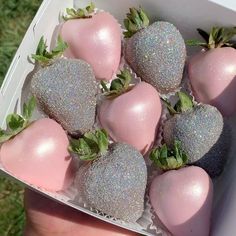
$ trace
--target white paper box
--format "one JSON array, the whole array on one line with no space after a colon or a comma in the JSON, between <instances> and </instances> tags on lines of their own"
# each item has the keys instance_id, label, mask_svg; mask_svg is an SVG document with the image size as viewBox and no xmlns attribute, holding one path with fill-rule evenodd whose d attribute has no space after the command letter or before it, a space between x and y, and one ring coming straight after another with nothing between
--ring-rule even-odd
<instances>
[{"instance_id":1,"label":"white paper box","mask_svg":"<svg viewBox=\"0 0 236 236\"><path fill-rule=\"evenodd\" d=\"M122 22L129 7L136 6L142 6L151 18L152 20L157 19L167 20L175 24L183 35L185 39L197 38L196 28L201 28L208 30L215 25L231 26L236 24L236 1L232 0L216 0L212 1L202 0L121 0L112 0L108 1L100 0L93 0L98 8L111 12L122 24ZM28 56L35 52L38 43L41 36L44 35L50 45L54 29L59 21L59 14L64 11L66 7L73 7L73 0L44 0L37 14L31 24L13 60L0 91L0 126L4 128L6 115L15 111L21 112L21 101L22 87L27 76L34 69L34 65L29 62ZM235 222L236 214L236 159L234 155L236 156L234 138L231 152L232 154L224 172L215 184L215 195L213 217L212 231L211 235L216 236L236 236ZM132 224L126 225L119 221L113 221L74 204L70 201L70 197L73 192L61 193L53 194L28 185L30 187L46 195L72 207L116 225L133 230L146 235L162 235L156 234L151 230L144 231L138 225ZM83 7L91 1L83 0L75 0L75 6ZM232 118L230 121L233 130L236 131L236 121ZM4 173L10 176L5 170L0 165L0 169Z\"/></svg>"}]
</instances>

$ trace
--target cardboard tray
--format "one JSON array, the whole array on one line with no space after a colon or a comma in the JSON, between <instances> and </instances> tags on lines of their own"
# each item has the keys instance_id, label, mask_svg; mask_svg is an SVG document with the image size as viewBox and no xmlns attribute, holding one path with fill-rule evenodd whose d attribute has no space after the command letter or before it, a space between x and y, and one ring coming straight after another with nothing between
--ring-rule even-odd
<instances>
[{"instance_id":1,"label":"cardboard tray","mask_svg":"<svg viewBox=\"0 0 236 236\"><path fill-rule=\"evenodd\" d=\"M196 38L198 37L195 29L199 27L208 30L214 25L219 25L230 26L235 24L236 14L236 1L230 0L216 0L212 1L202 0L197 1L193 0L131 0L112 0L108 1L100 0L93 0L98 8L103 9L111 13L122 23L128 8L134 6L142 6L149 14L152 20L158 19L167 20L175 24L183 35L185 39ZM64 1L60 0L44 0L40 8L30 26L12 62L0 91L0 127L5 128L5 119L8 114L14 112L21 112L22 89L25 81L33 70L34 66L30 61L28 56L35 52L39 39L43 34L50 45L54 30L59 21L59 14L65 11L65 7L80 6L88 5L88 1L82 0L68 0ZM211 235L216 236L232 236L236 235L234 219L236 215L236 166L235 149L236 139L233 137L232 144L231 155L224 172L215 182L215 191L212 230ZM121 221L110 219L99 213L93 212L86 208L76 205L73 201L74 192L72 188L65 192L51 193L40 189L16 179L4 170L0 164L0 172L33 189L47 196L88 214L108 222L133 231L146 235L165 235L165 233L158 233L148 227L145 231L142 226L138 224L127 224ZM229 122L236 138L236 119L232 118ZM187 52L193 52L192 48Z\"/></svg>"}]
</instances>

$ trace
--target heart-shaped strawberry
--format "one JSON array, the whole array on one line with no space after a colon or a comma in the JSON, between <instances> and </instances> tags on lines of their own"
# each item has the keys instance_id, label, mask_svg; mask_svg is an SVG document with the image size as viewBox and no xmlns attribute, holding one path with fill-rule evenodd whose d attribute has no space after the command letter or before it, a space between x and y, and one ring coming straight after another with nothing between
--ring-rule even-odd
<instances>
[{"instance_id":1,"label":"heart-shaped strawberry","mask_svg":"<svg viewBox=\"0 0 236 236\"><path fill-rule=\"evenodd\" d=\"M112 81L110 89L105 92L107 98L101 105L98 112L98 116L102 127L107 130L112 139L117 142L124 142L132 145L144 154L147 152L154 142L162 110L160 99L158 93L154 87L144 81L130 87L131 75L128 70L124 70L117 76L120 77Z\"/></svg>"},{"instance_id":2,"label":"heart-shaped strawberry","mask_svg":"<svg viewBox=\"0 0 236 236\"><path fill-rule=\"evenodd\" d=\"M96 79L111 80L114 74L115 75L119 65L121 53L121 30L120 26L115 18L110 14L106 12L98 12L93 14L94 8L93 4L84 9L67 9L68 16L65 17L66 22L62 26L60 32L63 39L68 43L69 47L66 51L64 55L70 58L75 58L84 60L90 64L94 71Z\"/></svg>"},{"instance_id":3,"label":"heart-shaped strawberry","mask_svg":"<svg viewBox=\"0 0 236 236\"><path fill-rule=\"evenodd\" d=\"M175 140L181 141L184 152L186 152L189 158L189 164L200 166L212 177L218 176L223 170L227 157L231 141L231 133L227 123L224 123L222 115L215 107L205 104L193 104L191 97L182 92L178 92L179 100L175 106L175 109L167 104L170 111L173 116L164 124L163 133L164 140L168 146L172 146Z\"/></svg>"},{"instance_id":4,"label":"heart-shaped strawberry","mask_svg":"<svg viewBox=\"0 0 236 236\"><path fill-rule=\"evenodd\" d=\"M205 49L193 56L188 63L188 74L194 95L197 101L215 106L225 116L230 116L236 112L236 108L235 104L236 98L236 51L232 44L228 41L236 34L236 27L228 28L213 27L209 34L198 28L198 32L203 36L206 41L206 43L195 40L189 40L187 44L203 46Z\"/></svg>"},{"instance_id":5,"label":"heart-shaped strawberry","mask_svg":"<svg viewBox=\"0 0 236 236\"><path fill-rule=\"evenodd\" d=\"M114 143L108 146L108 138L106 132L103 130L98 130L92 133L86 133L84 137L78 140L72 140L70 150L78 154L80 159L89 161L90 159L91 162L84 164L78 171L75 183L78 189L78 193L88 205L109 215L129 222L135 222L142 215L144 208L144 197L147 180L147 168L143 157L138 150L128 144L120 143Z\"/></svg>"},{"instance_id":6,"label":"heart-shaped strawberry","mask_svg":"<svg viewBox=\"0 0 236 236\"><path fill-rule=\"evenodd\" d=\"M29 119L32 114L32 111L35 105L34 99L31 99L29 103L24 106L24 111L22 116L16 114L12 114L7 117L7 122L8 130L6 131L0 130L0 143L4 142L1 147L0 152L0 156L1 162L4 168L17 178L30 184L36 185L38 187L51 191L58 191L66 188L73 182L73 173L72 160L67 149L69 142L66 134L60 125L53 120L47 118L41 119L32 123L29 123Z\"/></svg>"},{"instance_id":7,"label":"heart-shaped strawberry","mask_svg":"<svg viewBox=\"0 0 236 236\"><path fill-rule=\"evenodd\" d=\"M39 104L43 111L62 125L64 129L70 133L75 135L89 131L93 126L95 120L96 104L96 96L98 92L98 87L92 69L89 64L84 61L76 59L56 58L54 58L54 51L60 50L60 40L58 46L50 53L46 51L46 44L42 38L40 41L36 54L32 57L39 61L42 65L34 75L31 82L31 90L34 96L36 97Z\"/></svg>"},{"instance_id":8,"label":"heart-shaped strawberry","mask_svg":"<svg viewBox=\"0 0 236 236\"><path fill-rule=\"evenodd\" d=\"M151 184L149 193L150 197L150 200L156 214L162 222L174 236L209 236L212 205L213 197L213 184L207 173L203 169L194 166L190 167L186 167L178 170L171 170L172 169L180 168L186 161L186 155L182 151L178 142L176 142L174 150L167 150L166 145L162 146L159 150L155 150L154 152L156 156L152 156L152 158L156 164L160 167L170 171L165 172L165 173L154 178Z\"/></svg>"},{"instance_id":9,"label":"heart-shaped strawberry","mask_svg":"<svg viewBox=\"0 0 236 236\"><path fill-rule=\"evenodd\" d=\"M127 39L125 43L124 51L126 60L141 79L152 85L161 93L166 93L174 90L180 85L182 78L186 55L186 51L184 39L174 25L168 22L158 21L150 25L149 24L149 19L141 8L139 9L131 8L130 11L127 15L127 19L124 20L124 24L127 30L124 34Z\"/></svg>"}]
</instances>

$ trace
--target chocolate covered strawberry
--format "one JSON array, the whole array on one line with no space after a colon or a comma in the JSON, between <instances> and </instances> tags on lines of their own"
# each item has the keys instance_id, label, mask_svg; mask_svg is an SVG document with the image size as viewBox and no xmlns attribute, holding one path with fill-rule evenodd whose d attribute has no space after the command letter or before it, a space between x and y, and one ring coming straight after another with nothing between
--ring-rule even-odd
<instances>
[{"instance_id":1,"label":"chocolate covered strawberry","mask_svg":"<svg viewBox=\"0 0 236 236\"><path fill-rule=\"evenodd\" d=\"M57 121L71 134L75 135L86 132L92 128L95 121L96 103L96 97L98 90L96 81L92 69L89 64L84 61L76 59L54 58L51 60L53 52L49 53L46 49L46 44L41 40L36 54L33 58L39 61L45 67L41 67L34 75L31 82L31 90L44 112Z\"/></svg>"},{"instance_id":2,"label":"chocolate covered strawberry","mask_svg":"<svg viewBox=\"0 0 236 236\"><path fill-rule=\"evenodd\" d=\"M114 141L127 143L133 146L143 153L146 153L153 144L155 139L162 110L160 99L158 93L154 87L144 81L134 85L130 85L132 77L129 71L126 69L117 75L117 79L113 80L109 89L103 84L105 91L104 95L108 98L103 101L98 110L98 117L102 127L107 130L110 136Z\"/></svg>"},{"instance_id":3,"label":"chocolate covered strawberry","mask_svg":"<svg viewBox=\"0 0 236 236\"><path fill-rule=\"evenodd\" d=\"M95 12L94 9L95 6L91 3L86 9L67 9L67 15L64 17L65 21L60 29L60 33L63 39L67 42L69 46L64 55L69 58L75 58L84 60L89 63L92 67L94 71L96 78L100 80L111 80L114 74L115 75L119 65L121 53L121 30L120 26L117 21L112 15L108 13L103 11L99 12Z\"/></svg>"},{"instance_id":4,"label":"chocolate covered strawberry","mask_svg":"<svg viewBox=\"0 0 236 236\"><path fill-rule=\"evenodd\" d=\"M168 171L161 175L155 177L151 184L149 192L150 200L156 214L169 231L175 236L209 236L210 231L211 215L213 196L213 184L207 173L201 168L194 166L179 169L186 161L187 157L181 149L179 142L175 142L174 148L171 150L165 145L158 149L154 149L151 155L151 159L156 163L158 167Z\"/></svg>"},{"instance_id":5,"label":"chocolate covered strawberry","mask_svg":"<svg viewBox=\"0 0 236 236\"><path fill-rule=\"evenodd\" d=\"M127 14L127 19L124 20L124 24L127 31L123 33L127 39L125 43L125 58L133 69L142 80L152 85L161 93L166 93L174 90L180 85L182 78L186 55L186 50L184 41L180 33L172 23L161 21L154 22L149 26L149 20L147 16L141 8L140 9L130 8L130 13Z\"/></svg>"},{"instance_id":6,"label":"chocolate covered strawberry","mask_svg":"<svg viewBox=\"0 0 236 236\"><path fill-rule=\"evenodd\" d=\"M46 118L35 121L31 123L29 120L35 106L35 100L33 97L28 103L23 106L23 115L12 114L8 115L6 120L7 122L7 130L0 130L0 143L2 143L0 150L0 157L1 163L6 171L7 171L17 178L28 183L50 191L57 191L65 189L72 183L74 173L72 163L72 159L67 149L69 142L66 133L60 125L52 119Z\"/></svg>"},{"instance_id":7,"label":"chocolate covered strawberry","mask_svg":"<svg viewBox=\"0 0 236 236\"><path fill-rule=\"evenodd\" d=\"M219 175L222 171L227 158L228 150L230 145L231 135L230 131L224 122L221 114L214 106L203 104L194 105L191 98L186 94L182 92L178 92L179 100L176 105L175 109L170 106L168 106L173 116L165 123L163 132L164 140L168 146L173 145L175 140L179 140L182 144L183 151L188 155L189 159L188 163L199 166L206 170L210 176L214 177Z\"/></svg>"},{"instance_id":8,"label":"chocolate covered strawberry","mask_svg":"<svg viewBox=\"0 0 236 236\"><path fill-rule=\"evenodd\" d=\"M107 133L103 130L97 130L90 133L86 133L83 138L71 141L70 150L78 155L81 160L87 161L82 165L78 171L75 183L75 185L78 189L78 193L88 205L108 215L130 222L134 222L140 218L144 209L144 197L147 180L147 171L145 162L140 152L130 145L123 143L115 143L108 145L108 140Z\"/></svg>"},{"instance_id":9,"label":"chocolate covered strawberry","mask_svg":"<svg viewBox=\"0 0 236 236\"><path fill-rule=\"evenodd\" d=\"M236 112L236 108L235 104L236 98L236 52L229 40L236 34L236 27L229 28L219 27L213 27L209 34L199 28L198 31L206 41L205 43L197 40L189 40L187 44L201 46L205 48L191 58L188 64L188 74L192 89L197 101L200 102L210 104L214 106L225 116L230 116Z\"/></svg>"}]
</instances>

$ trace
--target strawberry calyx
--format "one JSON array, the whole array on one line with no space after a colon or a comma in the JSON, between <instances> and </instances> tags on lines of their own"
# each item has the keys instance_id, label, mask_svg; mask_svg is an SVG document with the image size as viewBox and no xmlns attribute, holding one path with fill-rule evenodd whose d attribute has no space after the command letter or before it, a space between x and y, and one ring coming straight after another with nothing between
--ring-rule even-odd
<instances>
[{"instance_id":1,"label":"strawberry calyx","mask_svg":"<svg viewBox=\"0 0 236 236\"><path fill-rule=\"evenodd\" d=\"M185 112L194 108L193 98L184 92L177 92L178 100L174 106L170 105L172 104L167 100L163 98L161 98L164 103L169 111L170 114L172 115L179 114Z\"/></svg>"},{"instance_id":2,"label":"strawberry calyx","mask_svg":"<svg viewBox=\"0 0 236 236\"><path fill-rule=\"evenodd\" d=\"M165 171L169 170L173 170L178 169L185 166L187 164L188 160L188 158L186 154L182 150L180 141L175 141L174 144L173 148L168 148L166 144L162 145L161 147L152 149L152 150L149 157L150 159L156 166Z\"/></svg>"},{"instance_id":3,"label":"strawberry calyx","mask_svg":"<svg viewBox=\"0 0 236 236\"><path fill-rule=\"evenodd\" d=\"M69 152L73 153L79 156L80 159L84 161L92 161L96 159L101 155L105 153L108 149L109 144L107 132L103 129L97 129L97 130L85 133L82 138L76 139L72 139L70 140L70 144L68 148Z\"/></svg>"},{"instance_id":4,"label":"strawberry calyx","mask_svg":"<svg viewBox=\"0 0 236 236\"><path fill-rule=\"evenodd\" d=\"M129 38L131 37L138 31L149 26L149 19L147 15L140 6L139 10L133 7L129 9L130 12L126 14L127 18L125 19L124 20L124 25L127 31L126 31L123 33L125 38Z\"/></svg>"},{"instance_id":5,"label":"strawberry calyx","mask_svg":"<svg viewBox=\"0 0 236 236\"><path fill-rule=\"evenodd\" d=\"M27 102L29 103L24 103L23 107L23 111L22 115L16 114L17 113L9 114L6 118L7 129L5 130L4 130L0 128L0 143L3 143L13 138L18 134L21 132L31 124L30 120L32 116L34 110L36 106L36 101L35 97L31 97L31 99Z\"/></svg>"},{"instance_id":6,"label":"strawberry calyx","mask_svg":"<svg viewBox=\"0 0 236 236\"><path fill-rule=\"evenodd\" d=\"M212 27L210 34L203 30L198 28L197 30L200 35L202 36L205 41L206 42L202 42L200 41L195 39L186 41L186 44L190 46L201 46L205 48L210 49L225 47L233 47L235 46L234 43L230 42L230 41L236 34L236 27Z\"/></svg>"},{"instance_id":7,"label":"strawberry calyx","mask_svg":"<svg viewBox=\"0 0 236 236\"><path fill-rule=\"evenodd\" d=\"M41 37L38 45L36 51L36 53L31 55L32 59L33 59L36 61L43 67L51 65L55 60L56 59L62 56L63 53L68 47L67 43L63 41L60 35L59 35L57 40L57 44L55 48L50 52L47 50L47 46L46 41L43 36Z\"/></svg>"},{"instance_id":8,"label":"strawberry calyx","mask_svg":"<svg viewBox=\"0 0 236 236\"><path fill-rule=\"evenodd\" d=\"M63 16L63 19L66 21L73 19L82 19L91 18L94 13L95 8L95 4L91 2L87 7L83 8L78 8L77 10L73 8L66 8L66 15Z\"/></svg>"},{"instance_id":9,"label":"strawberry calyx","mask_svg":"<svg viewBox=\"0 0 236 236\"><path fill-rule=\"evenodd\" d=\"M131 84L132 76L129 70L127 69L123 69L118 75L117 73L117 78L112 81L110 87L108 88L107 84L105 81L101 81L101 85L103 89L103 95L107 97L112 99L115 98L128 91L133 87L129 85Z\"/></svg>"}]
</instances>

